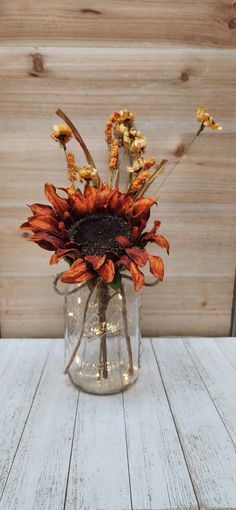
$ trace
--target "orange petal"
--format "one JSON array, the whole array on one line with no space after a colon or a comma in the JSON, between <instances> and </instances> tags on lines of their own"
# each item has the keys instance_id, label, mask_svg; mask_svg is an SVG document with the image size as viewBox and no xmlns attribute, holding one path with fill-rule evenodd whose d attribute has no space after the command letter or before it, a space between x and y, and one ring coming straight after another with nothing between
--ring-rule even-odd
<instances>
[{"instance_id":1,"label":"orange petal","mask_svg":"<svg viewBox=\"0 0 236 510\"><path fill-rule=\"evenodd\" d=\"M92 186L91 186L86 183L84 190L84 197L85 197L87 202L87 206L88 212L90 212L91 213L94 209L95 200L97 195L97 189Z\"/></svg>"},{"instance_id":2,"label":"orange petal","mask_svg":"<svg viewBox=\"0 0 236 510\"><path fill-rule=\"evenodd\" d=\"M95 200L95 204L94 206L96 211L99 210L103 210L107 208L109 201L113 192L106 186L108 185L104 185L98 190L97 195Z\"/></svg>"},{"instance_id":3,"label":"orange petal","mask_svg":"<svg viewBox=\"0 0 236 510\"><path fill-rule=\"evenodd\" d=\"M36 203L36 204L29 205L30 208L33 213L33 215L38 215L51 216L55 216L55 214L52 207L47 205L41 204Z\"/></svg>"},{"instance_id":4,"label":"orange petal","mask_svg":"<svg viewBox=\"0 0 236 510\"><path fill-rule=\"evenodd\" d=\"M83 216L88 213L88 206L86 198L83 195L80 190L78 190L70 196L68 200L74 213L75 213L77 217L79 217Z\"/></svg>"},{"instance_id":5,"label":"orange petal","mask_svg":"<svg viewBox=\"0 0 236 510\"><path fill-rule=\"evenodd\" d=\"M61 248L64 246L64 242L62 240L55 236L48 234L50 233L45 232L41 232L39 233L33 234L29 240L30 241L34 242L43 248L50 251L54 251L59 248Z\"/></svg>"},{"instance_id":6,"label":"orange petal","mask_svg":"<svg viewBox=\"0 0 236 510\"><path fill-rule=\"evenodd\" d=\"M32 231L34 230L33 227L31 227L28 221L20 225L20 229L23 230L32 230Z\"/></svg>"},{"instance_id":7,"label":"orange petal","mask_svg":"<svg viewBox=\"0 0 236 510\"><path fill-rule=\"evenodd\" d=\"M106 257L105 255L101 256L91 255L93 256L85 256L84 258L92 265L94 270L98 270L104 264Z\"/></svg>"},{"instance_id":8,"label":"orange petal","mask_svg":"<svg viewBox=\"0 0 236 510\"><path fill-rule=\"evenodd\" d=\"M95 276L94 272L88 270L87 266L85 262L82 258L78 258L72 265L69 270L64 272L60 278L63 283L80 283L88 280L94 277Z\"/></svg>"},{"instance_id":9,"label":"orange petal","mask_svg":"<svg viewBox=\"0 0 236 510\"><path fill-rule=\"evenodd\" d=\"M150 209L152 205L156 202L155 198L150 198L148 199L141 199L136 202L133 208L132 213L130 216L130 222L131 222L133 226L138 226L139 228L139 233L143 231L145 228L150 216Z\"/></svg>"},{"instance_id":10,"label":"orange petal","mask_svg":"<svg viewBox=\"0 0 236 510\"><path fill-rule=\"evenodd\" d=\"M108 202L108 207L110 212L114 213L119 211L121 206L121 193L119 190L115 189L111 195Z\"/></svg>"},{"instance_id":11,"label":"orange petal","mask_svg":"<svg viewBox=\"0 0 236 510\"><path fill-rule=\"evenodd\" d=\"M134 203L133 210L133 215L136 216L150 214L150 209L153 204L156 203L156 199L153 197L149 197L151 198L143 198L138 200Z\"/></svg>"},{"instance_id":12,"label":"orange petal","mask_svg":"<svg viewBox=\"0 0 236 510\"><path fill-rule=\"evenodd\" d=\"M113 281L115 274L115 269L113 261L109 259L107 259L102 266L98 269L97 268L97 273L109 283Z\"/></svg>"},{"instance_id":13,"label":"orange petal","mask_svg":"<svg viewBox=\"0 0 236 510\"><path fill-rule=\"evenodd\" d=\"M132 237L135 242L138 238L139 236L139 230L137 226L134 226L132 230Z\"/></svg>"},{"instance_id":14,"label":"orange petal","mask_svg":"<svg viewBox=\"0 0 236 510\"><path fill-rule=\"evenodd\" d=\"M69 256L70 258L75 259L79 257L81 255L79 250L75 248L71 248L63 249L59 248L52 256L50 260L50 265L58 263L60 259L66 257L64 256Z\"/></svg>"},{"instance_id":15,"label":"orange petal","mask_svg":"<svg viewBox=\"0 0 236 510\"><path fill-rule=\"evenodd\" d=\"M147 251L146 250L136 246L134 246L130 248L126 248L126 252L131 259L137 264L142 267L146 264L148 257Z\"/></svg>"},{"instance_id":16,"label":"orange petal","mask_svg":"<svg viewBox=\"0 0 236 510\"><path fill-rule=\"evenodd\" d=\"M148 256L150 265L150 270L153 275L157 278L162 281L164 276L164 265L163 261L160 257L156 256L153 256L149 254Z\"/></svg>"},{"instance_id":17,"label":"orange petal","mask_svg":"<svg viewBox=\"0 0 236 510\"><path fill-rule=\"evenodd\" d=\"M137 264L136 264L127 256L122 256L116 265L120 266L124 265L129 271L131 274L134 283L134 287L136 291L140 290L144 283L144 277L143 273L139 270Z\"/></svg>"},{"instance_id":18,"label":"orange petal","mask_svg":"<svg viewBox=\"0 0 236 510\"><path fill-rule=\"evenodd\" d=\"M115 240L124 248L126 248L130 246L130 241L124 236L120 235L115 238Z\"/></svg>"},{"instance_id":19,"label":"orange petal","mask_svg":"<svg viewBox=\"0 0 236 510\"><path fill-rule=\"evenodd\" d=\"M134 203L133 200L130 195L124 195L123 200L122 206L120 211L120 215L125 216L127 216L129 212L133 211L132 210L132 207Z\"/></svg>"},{"instance_id":20,"label":"orange petal","mask_svg":"<svg viewBox=\"0 0 236 510\"><path fill-rule=\"evenodd\" d=\"M57 215L63 219L64 217L64 213L69 210L69 205L67 199L62 198L58 195L57 195L55 186L52 184L46 183L45 186L45 194L47 198L52 205Z\"/></svg>"},{"instance_id":21,"label":"orange petal","mask_svg":"<svg viewBox=\"0 0 236 510\"><path fill-rule=\"evenodd\" d=\"M56 235L60 234L60 230L58 228L58 223L56 219L55 219L51 216L44 216L40 215L39 217L38 215L33 217L28 220L30 225L31 226L32 226L34 230L39 232L42 231L51 233Z\"/></svg>"},{"instance_id":22,"label":"orange petal","mask_svg":"<svg viewBox=\"0 0 236 510\"><path fill-rule=\"evenodd\" d=\"M145 245L148 242L153 242L160 246L161 247L166 249L168 254L169 254L169 250L170 248L169 243L163 236L159 234L155 235L150 234L152 233L148 233L143 235L142 237L142 241L145 241Z\"/></svg>"},{"instance_id":23,"label":"orange petal","mask_svg":"<svg viewBox=\"0 0 236 510\"><path fill-rule=\"evenodd\" d=\"M156 235L155 236L154 242L161 247L166 249L168 254L169 254L169 250L170 248L169 243L162 235L158 234Z\"/></svg>"},{"instance_id":24,"label":"orange petal","mask_svg":"<svg viewBox=\"0 0 236 510\"><path fill-rule=\"evenodd\" d=\"M155 220L154 222L154 226L152 228L150 232L147 232L142 235L142 239L143 239L147 236L151 235L155 235L158 228L160 227L161 223L159 220Z\"/></svg>"}]
</instances>

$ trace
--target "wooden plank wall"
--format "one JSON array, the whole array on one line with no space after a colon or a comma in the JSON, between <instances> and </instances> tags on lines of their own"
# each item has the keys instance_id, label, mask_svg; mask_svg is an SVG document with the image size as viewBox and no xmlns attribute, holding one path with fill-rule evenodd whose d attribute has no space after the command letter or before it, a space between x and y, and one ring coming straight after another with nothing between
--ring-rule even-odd
<instances>
[{"instance_id":1,"label":"wooden plank wall","mask_svg":"<svg viewBox=\"0 0 236 510\"><path fill-rule=\"evenodd\" d=\"M57 119L54 113L59 106L76 122L92 153L98 167L106 175L106 148L103 139L104 122L111 111L125 107L136 113L138 125L149 139L147 154L174 161L196 130L195 109L203 103L225 127L222 133L208 132L203 134L179 167L162 188L158 208L152 212L162 221L161 231L171 242L171 254L166 259L166 277L163 284L152 290L143 290L142 327L145 335L227 335L229 331L235 266L236 235L235 231L236 213L235 123L236 3L228 0L201 0L195 3L184 0L112 0L96 1L68 0L64 3L57 0L1 0L0 50L1 168L0 181L1 203L1 336L46 337L63 335L62 300L52 291L52 274L59 270L48 266L48 253L28 243L17 227L26 218L27 210L24 204L42 201L45 180L62 186L65 181L63 154L47 134Z\"/></svg>"}]
</instances>

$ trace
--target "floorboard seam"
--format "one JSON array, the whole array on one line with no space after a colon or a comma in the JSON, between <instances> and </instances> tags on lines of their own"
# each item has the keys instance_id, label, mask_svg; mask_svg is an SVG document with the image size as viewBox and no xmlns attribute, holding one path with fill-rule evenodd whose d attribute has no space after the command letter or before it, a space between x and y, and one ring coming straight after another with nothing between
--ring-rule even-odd
<instances>
[{"instance_id":1,"label":"floorboard seam","mask_svg":"<svg viewBox=\"0 0 236 510\"><path fill-rule=\"evenodd\" d=\"M192 361L205 388L209 397L215 408L229 436L234 446L235 447L236 447L236 443L232 437L230 432L222 416L220 411L217 406L217 405L213 399L209 390L198 368L191 353L186 346L184 342L183 343L184 347L187 352L189 355Z\"/></svg>"},{"instance_id":2,"label":"floorboard seam","mask_svg":"<svg viewBox=\"0 0 236 510\"><path fill-rule=\"evenodd\" d=\"M199 510L202 508L199 502L194 485L190 470L188 463L183 445L180 436L179 431L171 406L166 387L163 379L162 374L158 360L153 346L153 341L150 337L150 341L153 352L156 362L157 366L163 386L167 401L170 411L175 428L176 432L182 452L186 466L191 483L194 495L195 495L196 502Z\"/></svg>"},{"instance_id":3,"label":"floorboard seam","mask_svg":"<svg viewBox=\"0 0 236 510\"><path fill-rule=\"evenodd\" d=\"M232 362L230 358L227 354L221 347L220 343L217 343L216 339L213 337L211 337L214 341L215 344L223 355L224 355L227 360L231 365L234 369L235 370L236 370L236 366L235 363Z\"/></svg>"},{"instance_id":4,"label":"floorboard seam","mask_svg":"<svg viewBox=\"0 0 236 510\"><path fill-rule=\"evenodd\" d=\"M71 466L73 451L74 442L76 426L78 413L79 403L80 392L78 389L78 394L77 398L75 414L73 430L72 437L70 454L68 467L68 471L66 483L65 494L63 508L63 510L65 510L67 505L67 498L69 481Z\"/></svg>"},{"instance_id":5,"label":"floorboard seam","mask_svg":"<svg viewBox=\"0 0 236 510\"><path fill-rule=\"evenodd\" d=\"M125 407L124 402L124 394L122 391L122 400L123 408L124 424L125 432L126 450L127 459L128 475L129 480L130 498L131 510L133 510L132 493L131 484L130 467L129 463L128 446L128 441L126 423Z\"/></svg>"},{"instance_id":6,"label":"floorboard seam","mask_svg":"<svg viewBox=\"0 0 236 510\"><path fill-rule=\"evenodd\" d=\"M14 455L12 461L6 480L3 487L2 492L0 496L0 502L2 499L7 483L14 463L24 432L29 419L32 408L41 382L50 353L52 349L53 344L52 341L51 341L45 361L37 384L35 390L26 418L19 439Z\"/></svg>"}]
</instances>

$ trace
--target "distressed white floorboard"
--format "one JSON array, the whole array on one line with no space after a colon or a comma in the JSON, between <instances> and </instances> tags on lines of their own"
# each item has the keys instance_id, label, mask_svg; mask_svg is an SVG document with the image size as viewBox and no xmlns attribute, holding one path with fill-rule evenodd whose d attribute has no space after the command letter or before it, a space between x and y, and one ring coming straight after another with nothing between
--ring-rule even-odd
<instances>
[{"instance_id":1,"label":"distressed white floorboard","mask_svg":"<svg viewBox=\"0 0 236 510\"><path fill-rule=\"evenodd\" d=\"M15 458L3 495L2 501L0 506L1 510L38 510L42 508L46 510L63 510L64 501L73 433L74 422L78 395L77 389L73 387L68 378L63 373L64 350L62 341L54 340L52 345L45 369ZM23 371L24 367L22 363L17 369ZM35 366L32 362L31 370L34 374ZM29 388L32 381L28 380Z\"/></svg>"},{"instance_id":2,"label":"distressed white floorboard","mask_svg":"<svg viewBox=\"0 0 236 510\"><path fill-rule=\"evenodd\" d=\"M229 360L232 365L236 368L236 338L234 337L232 338L219 338L215 339L216 342L218 346L226 356Z\"/></svg>"},{"instance_id":3,"label":"distressed white floorboard","mask_svg":"<svg viewBox=\"0 0 236 510\"><path fill-rule=\"evenodd\" d=\"M197 499L202 510L236 510L236 457L235 436L236 418L235 399L236 377L236 339L188 339L166 338L153 340L154 353L149 340L143 340L142 366L138 381L127 391L122 394L101 397L78 392L63 373L64 348L62 340L0 340L0 467L2 495L0 510L114 510L197 510Z\"/></svg>"},{"instance_id":4,"label":"distressed white floorboard","mask_svg":"<svg viewBox=\"0 0 236 510\"><path fill-rule=\"evenodd\" d=\"M155 351L172 410L193 482L198 500L202 509L236 509L236 454L234 445L210 397L198 372L181 339L166 338L153 341Z\"/></svg>"},{"instance_id":5,"label":"distressed white floorboard","mask_svg":"<svg viewBox=\"0 0 236 510\"><path fill-rule=\"evenodd\" d=\"M20 345L20 340L18 339L0 339L0 382L3 376L4 377L7 370L8 370L9 366L12 362L12 357L15 356L15 353Z\"/></svg>"},{"instance_id":6,"label":"distressed white floorboard","mask_svg":"<svg viewBox=\"0 0 236 510\"><path fill-rule=\"evenodd\" d=\"M124 393L124 401L130 473L133 508L158 510L167 509L193 509L198 507L186 465L161 379L151 344L149 339L144 339L142 343L141 370L139 378L131 390Z\"/></svg>"},{"instance_id":7,"label":"distressed white floorboard","mask_svg":"<svg viewBox=\"0 0 236 510\"><path fill-rule=\"evenodd\" d=\"M184 340L184 343L194 362L201 376L214 403L228 430L236 447L236 370L223 353L217 346L214 339L206 338L202 339L194 339Z\"/></svg>"},{"instance_id":8,"label":"distressed white floorboard","mask_svg":"<svg viewBox=\"0 0 236 510\"><path fill-rule=\"evenodd\" d=\"M0 498L9 473L18 445L35 393L49 350L51 344L51 340L28 340L0 340Z\"/></svg>"},{"instance_id":9,"label":"distressed white floorboard","mask_svg":"<svg viewBox=\"0 0 236 510\"><path fill-rule=\"evenodd\" d=\"M97 396L80 392L80 395L73 450L67 496L66 510L129 510L131 506L126 444L122 395L118 394L107 396Z\"/></svg>"}]
</instances>

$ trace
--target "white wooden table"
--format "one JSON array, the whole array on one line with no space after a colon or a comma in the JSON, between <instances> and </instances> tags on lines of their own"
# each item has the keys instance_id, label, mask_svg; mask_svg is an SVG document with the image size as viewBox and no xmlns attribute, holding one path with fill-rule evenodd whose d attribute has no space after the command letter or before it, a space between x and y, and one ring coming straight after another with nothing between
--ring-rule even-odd
<instances>
[{"instance_id":1,"label":"white wooden table","mask_svg":"<svg viewBox=\"0 0 236 510\"><path fill-rule=\"evenodd\" d=\"M139 379L129 391L111 396L95 396L78 391L63 373L63 340L0 340L0 480L1 510L129 510L236 509L236 339L190 339L164 338L150 340L144 339L142 343L142 367Z\"/></svg>"}]
</instances>

